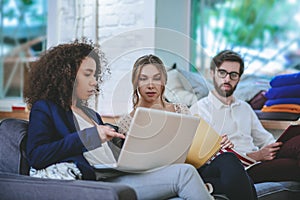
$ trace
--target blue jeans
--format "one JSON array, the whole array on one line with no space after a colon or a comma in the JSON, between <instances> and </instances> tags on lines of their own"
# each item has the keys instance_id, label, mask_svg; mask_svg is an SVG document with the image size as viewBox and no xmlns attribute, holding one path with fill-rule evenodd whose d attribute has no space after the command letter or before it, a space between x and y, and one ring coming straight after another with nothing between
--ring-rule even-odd
<instances>
[{"instance_id":1,"label":"blue jeans","mask_svg":"<svg viewBox=\"0 0 300 200\"><path fill-rule=\"evenodd\" d=\"M180 199L197 200L201 199L206 200L214 199L208 192L204 183L194 167L188 164L174 164L151 172L139 173L131 173L129 174L107 179L105 181L125 184L131 186L135 191L137 195L138 199L153 199L157 200L162 199L167 199L177 197Z\"/></svg>"}]
</instances>

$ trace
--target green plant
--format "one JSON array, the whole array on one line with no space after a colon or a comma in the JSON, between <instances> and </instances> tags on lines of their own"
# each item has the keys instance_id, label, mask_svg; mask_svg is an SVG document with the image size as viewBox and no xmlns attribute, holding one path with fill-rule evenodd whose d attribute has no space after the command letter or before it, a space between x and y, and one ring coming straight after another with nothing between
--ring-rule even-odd
<instances>
[{"instance_id":1,"label":"green plant","mask_svg":"<svg viewBox=\"0 0 300 200\"><path fill-rule=\"evenodd\" d=\"M227 44L231 44L250 47L262 48L266 43L271 41L274 42L284 33L291 28L291 24L285 16L293 14L293 6L284 0L224 0L222 1L207 2L206 7L204 10L205 22L206 22L205 27L213 31L216 38L220 37L219 33ZM214 22L218 25L213 25L212 22Z\"/></svg>"}]
</instances>

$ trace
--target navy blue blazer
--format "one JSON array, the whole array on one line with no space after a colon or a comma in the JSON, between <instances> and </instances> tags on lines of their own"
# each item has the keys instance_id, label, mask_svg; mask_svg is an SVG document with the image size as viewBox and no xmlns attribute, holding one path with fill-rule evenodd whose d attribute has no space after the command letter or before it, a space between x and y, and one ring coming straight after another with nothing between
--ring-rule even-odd
<instances>
[{"instance_id":1,"label":"navy blue blazer","mask_svg":"<svg viewBox=\"0 0 300 200\"><path fill-rule=\"evenodd\" d=\"M28 132L28 137L26 150L29 164L36 169L43 169L50 165L61 162L70 161L74 162L81 171L83 175L83 179L95 179L95 175L94 170L83 156L83 152L94 149L101 146L101 140L98 134L96 127L88 128L81 131L78 127L78 124L73 114L72 110L66 111L60 106L50 101L44 100L39 100L33 104L30 113ZM82 107L83 111L93 118L94 121L100 125L104 124L99 114L92 110L86 107Z\"/></svg>"}]
</instances>

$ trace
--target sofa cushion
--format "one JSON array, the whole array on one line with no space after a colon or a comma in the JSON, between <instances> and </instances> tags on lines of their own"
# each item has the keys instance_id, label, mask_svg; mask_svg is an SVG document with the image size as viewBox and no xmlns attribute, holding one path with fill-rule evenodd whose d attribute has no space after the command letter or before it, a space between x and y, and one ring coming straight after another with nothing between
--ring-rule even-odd
<instances>
[{"instance_id":1,"label":"sofa cushion","mask_svg":"<svg viewBox=\"0 0 300 200\"><path fill-rule=\"evenodd\" d=\"M212 87L211 84L206 81L200 74L193 72L188 71L183 69L178 68L177 69L175 65L172 69L168 70L168 79L166 87L165 96L166 97L168 101L175 103L181 103L185 104L189 107L193 104L197 102L200 98L207 96L209 89Z\"/></svg>"},{"instance_id":2,"label":"sofa cushion","mask_svg":"<svg viewBox=\"0 0 300 200\"><path fill-rule=\"evenodd\" d=\"M290 181L284 181L280 182L267 182L259 183L255 184L255 186L259 200L281 200L286 199L293 200L300 199L300 182Z\"/></svg>"},{"instance_id":3,"label":"sofa cushion","mask_svg":"<svg viewBox=\"0 0 300 200\"><path fill-rule=\"evenodd\" d=\"M236 98L249 102L251 99L261 91L267 91L270 87L268 78L260 77L255 75L251 75L245 74L241 77L241 79L236 89L235 93L234 93Z\"/></svg>"},{"instance_id":4,"label":"sofa cushion","mask_svg":"<svg viewBox=\"0 0 300 200\"><path fill-rule=\"evenodd\" d=\"M19 119L4 119L0 124L0 139L1 143L0 148L0 172L6 172L18 174L29 174L29 166L26 157L25 147L26 143L26 136L28 124L28 121L23 120Z\"/></svg>"},{"instance_id":5,"label":"sofa cushion","mask_svg":"<svg viewBox=\"0 0 300 200\"><path fill-rule=\"evenodd\" d=\"M258 200L299 200L300 198L300 182L292 181L283 181L281 182L269 182L257 183L255 184L255 188L257 192ZM228 198L224 195L223 195L217 194L219 195L214 195L215 200L228 200Z\"/></svg>"},{"instance_id":6,"label":"sofa cushion","mask_svg":"<svg viewBox=\"0 0 300 200\"><path fill-rule=\"evenodd\" d=\"M202 98L207 96L209 92L212 88L212 84L207 81L200 73L194 72L189 71L177 68L178 72L180 72L181 76L179 76L179 78L185 90L190 91L194 94L196 95L197 99L198 100Z\"/></svg>"},{"instance_id":7,"label":"sofa cushion","mask_svg":"<svg viewBox=\"0 0 300 200\"><path fill-rule=\"evenodd\" d=\"M115 183L111 183L98 181L74 180L65 180L47 179L35 178L33 177L15 174L1 173L0 171L0 199L16 199L29 200L52 199L62 199L67 200L80 199L97 200L101 199L112 200L133 200L137 199L135 191L127 185Z\"/></svg>"},{"instance_id":8,"label":"sofa cushion","mask_svg":"<svg viewBox=\"0 0 300 200\"><path fill-rule=\"evenodd\" d=\"M170 69L172 70L168 71L168 79L165 91L165 95L166 99L170 102L177 103L182 103L187 105L188 106L193 105L191 104L197 101L197 96L192 92L194 91L185 90L180 80L180 76L182 76L178 71L177 69Z\"/></svg>"},{"instance_id":9,"label":"sofa cushion","mask_svg":"<svg viewBox=\"0 0 300 200\"><path fill-rule=\"evenodd\" d=\"M272 120L289 121L295 121L299 120L300 116L300 113L296 113L280 112L263 112L260 110L254 110L257 116L260 120Z\"/></svg>"}]
</instances>

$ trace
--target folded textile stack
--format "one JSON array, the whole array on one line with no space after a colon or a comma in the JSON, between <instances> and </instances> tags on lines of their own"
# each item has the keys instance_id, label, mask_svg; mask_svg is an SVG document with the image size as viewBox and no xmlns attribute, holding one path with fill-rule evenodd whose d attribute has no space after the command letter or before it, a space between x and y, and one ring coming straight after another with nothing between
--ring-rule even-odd
<instances>
[{"instance_id":1,"label":"folded textile stack","mask_svg":"<svg viewBox=\"0 0 300 200\"><path fill-rule=\"evenodd\" d=\"M270 84L271 88L265 93L265 98L266 96L267 100L261 111L264 112L283 112L300 114L300 72L298 73L288 74L275 76L270 82Z\"/></svg>"}]
</instances>

